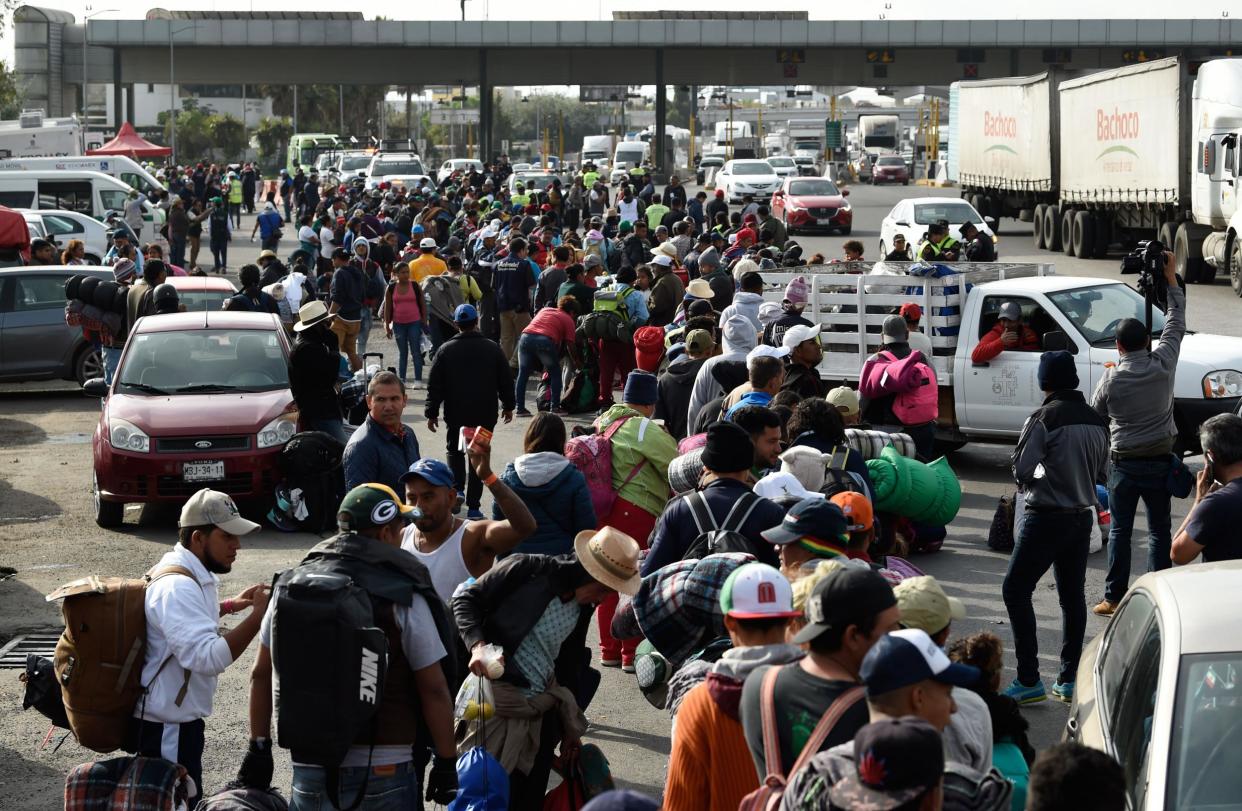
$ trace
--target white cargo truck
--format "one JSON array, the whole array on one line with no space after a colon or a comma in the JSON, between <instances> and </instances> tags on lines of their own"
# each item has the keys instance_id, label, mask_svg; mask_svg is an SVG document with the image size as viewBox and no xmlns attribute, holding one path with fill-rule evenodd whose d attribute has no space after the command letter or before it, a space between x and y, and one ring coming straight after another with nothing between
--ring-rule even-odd
<instances>
[{"instance_id":1,"label":"white cargo truck","mask_svg":"<svg viewBox=\"0 0 1242 811\"><path fill-rule=\"evenodd\" d=\"M83 128L76 118L47 118L42 110L24 110L18 119L0 122L0 158L79 156L83 154Z\"/></svg>"},{"instance_id":2,"label":"white cargo truck","mask_svg":"<svg viewBox=\"0 0 1242 811\"><path fill-rule=\"evenodd\" d=\"M1053 75L955 84L957 104L954 151L962 193L986 216L1011 216L1034 223L1035 247L1082 257L1102 257L1114 244L1128 247L1138 240L1156 238L1175 253L1178 272L1189 282L1211 282L1219 270L1227 273L1236 292L1242 296L1242 217L1237 206L1237 183L1242 177L1242 59L1214 59L1199 65L1194 76L1183 59L1171 58L1067 79Z\"/></svg>"},{"instance_id":3,"label":"white cargo truck","mask_svg":"<svg viewBox=\"0 0 1242 811\"><path fill-rule=\"evenodd\" d=\"M583 165L589 162L594 164L599 172L604 172L608 167L608 162L613 149L613 136L607 135L584 136L580 152L580 161Z\"/></svg>"},{"instance_id":4,"label":"white cargo truck","mask_svg":"<svg viewBox=\"0 0 1242 811\"><path fill-rule=\"evenodd\" d=\"M817 163L823 159L826 142L827 119L790 119L787 125L788 139L790 154L794 157L808 157Z\"/></svg>"},{"instance_id":5,"label":"white cargo truck","mask_svg":"<svg viewBox=\"0 0 1242 811\"><path fill-rule=\"evenodd\" d=\"M960 274L937 278L905 275L907 263L851 263L798 268L796 273L764 273L765 300L780 302L785 286L796 274L810 281L809 301L802 315L820 325L824 356L818 371L827 382L856 387L864 361L879 348L881 323L903 303L916 301L923 310L922 328L933 344L933 366L940 389L937 441L942 450L959 447L969 441L1013 441L1044 397L1036 380L1041 352L1007 350L985 364L971 361L974 349L997 321L1002 303L1015 302L1021 307L1024 321L1039 334L1043 349L1066 349L1074 354L1082 393L1090 398L1108 366L1118 362L1114 331L1122 318L1144 318L1145 299L1118 279L1061 277L1050 265L960 264ZM1242 389L1242 339L1191 332L1183 340L1174 386L1174 417L1178 432L1177 450L1198 452L1198 425L1213 414L1235 412ZM1158 335L1165 318L1157 307L1153 312L1153 329Z\"/></svg>"},{"instance_id":6,"label":"white cargo truck","mask_svg":"<svg viewBox=\"0 0 1242 811\"><path fill-rule=\"evenodd\" d=\"M861 114L858 118L858 144L861 151L874 156L898 154L900 146L900 117L892 114Z\"/></svg>"}]
</instances>

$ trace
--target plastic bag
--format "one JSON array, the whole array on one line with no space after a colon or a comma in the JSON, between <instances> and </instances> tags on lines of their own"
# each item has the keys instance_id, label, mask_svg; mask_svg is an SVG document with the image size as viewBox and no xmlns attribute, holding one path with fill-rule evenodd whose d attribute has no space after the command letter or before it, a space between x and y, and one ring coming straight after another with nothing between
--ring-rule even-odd
<instances>
[{"instance_id":1,"label":"plastic bag","mask_svg":"<svg viewBox=\"0 0 1242 811\"><path fill-rule=\"evenodd\" d=\"M482 677L468 676L462 684L455 701L454 716L457 720L469 722L491 720L495 712L495 703L491 680Z\"/></svg>"},{"instance_id":2,"label":"plastic bag","mask_svg":"<svg viewBox=\"0 0 1242 811\"><path fill-rule=\"evenodd\" d=\"M420 347L420 351L425 354L433 351L433 343L428 333L424 332L421 336Z\"/></svg>"},{"instance_id":3,"label":"plastic bag","mask_svg":"<svg viewBox=\"0 0 1242 811\"><path fill-rule=\"evenodd\" d=\"M449 811L507 811L509 803L509 776L499 762L482 747L474 747L460 756L456 764L459 786L458 796L448 806Z\"/></svg>"}]
</instances>

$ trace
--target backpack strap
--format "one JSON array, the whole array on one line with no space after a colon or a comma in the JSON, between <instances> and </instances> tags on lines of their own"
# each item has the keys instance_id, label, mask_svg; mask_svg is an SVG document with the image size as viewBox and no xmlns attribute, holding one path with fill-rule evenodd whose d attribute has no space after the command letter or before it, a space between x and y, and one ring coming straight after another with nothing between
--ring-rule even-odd
<instances>
[{"instance_id":1,"label":"backpack strap","mask_svg":"<svg viewBox=\"0 0 1242 811\"><path fill-rule=\"evenodd\" d=\"M752 491L746 491L738 500L727 515L721 529L729 531L739 532L760 502L760 497ZM734 522L740 511L740 518Z\"/></svg>"},{"instance_id":2,"label":"backpack strap","mask_svg":"<svg viewBox=\"0 0 1242 811\"><path fill-rule=\"evenodd\" d=\"M154 568L147 573L148 585L162 578L173 575L189 577L196 585L201 585L190 569L179 565L169 565L169 566ZM191 674L190 670L183 667L183 683L175 698L175 706L180 707L185 699ZM144 689L144 696L174 656L171 652L161 663Z\"/></svg>"},{"instance_id":3,"label":"backpack strap","mask_svg":"<svg viewBox=\"0 0 1242 811\"><path fill-rule=\"evenodd\" d=\"M764 761L766 774L763 783L771 787L783 787L785 780L781 768L780 746L777 731L775 704L775 693L776 681L784 666L773 666L767 671L762 681L760 703Z\"/></svg>"},{"instance_id":4,"label":"backpack strap","mask_svg":"<svg viewBox=\"0 0 1242 811\"><path fill-rule=\"evenodd\" d=\"M846 444L841 444L834 447L829 457L827 468L835 470L845 470L847 458L850 450Z\"/></svg>"},{"instance_id":5,"label":"backpack strap","mask_svg":"<svg viewBox=\"0 0 1242 811\"><path fill-rule=\"evenodd\" d=\"M790 774L794 774L806 764L814 755L818 753L824 742L845 713L857 703L864 696L864 688L860 686L855 686L842 693L833 703L828 710L821 718L792 767Z\"/></svg>"},{"instance_id":6,"label":"backpack strap","mask_svg":"<svg viewBox=\"0 0 1242 811\"><path fill-rule=\"evenodd\" d=\"M612 437L619 431L623 424L634 418L632 417L626 417L612 423L605 431L603 437L611 443ZM644 455L640 461L631 471L617 491L618 492L630 483L646 464L647 459ZM643 417L643 422L640 426L640 431L639 438L641 439L648 420Z\"/></svg>"},{"instance_id":7,"label":"backpack strap","mask_svg":"<svg viewBox=\"0 0 1242 811\"><path fill-rule=\"evenodd\" d=\"M694 490L685 497L697 530L698 534L702 534L710 530L720 529L700 492Z\"/></svg>"}]
</instances>

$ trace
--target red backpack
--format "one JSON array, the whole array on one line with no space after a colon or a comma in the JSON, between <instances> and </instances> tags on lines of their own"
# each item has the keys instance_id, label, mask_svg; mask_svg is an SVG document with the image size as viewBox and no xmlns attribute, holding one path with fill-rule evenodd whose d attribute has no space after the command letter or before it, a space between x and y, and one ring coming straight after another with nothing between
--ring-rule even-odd
<instances>
[{"instance_id":1,"label":"red backpack","mask_svg":"<svg viewBox=\"0 0 1242 811\"><path fill-rule=\"evenodd\" d=\"M612 438L622 425L633 417L627 417L614 421L604 432L571 438L566 444L564 455L584 475L598 524L602 525L611 512L617 496L612 487ZM646 463L645 457L629 474L622 485L626 485L633 479Z\"/></svg>"},{"instance_id":2,"label":"red backpack","mask_svg":"<svg viewBox=\"0 0 1242 811\"><path fill-rule=\"evenodd\" d=\"M776 666L771 668L764 674L761 696L761 711L764 757L766 769L766 775L760 787L745 796L739 805L738 811L777 811L780 807L787 785L788 778L793 775L818 753L824 742L845 713L864 696L864 687L853 687L841 694L823 715L811 733L788 775L782 773L780 748L776 722L775 695L776 682L782 667Z\"/></svg>"}]
</instances>

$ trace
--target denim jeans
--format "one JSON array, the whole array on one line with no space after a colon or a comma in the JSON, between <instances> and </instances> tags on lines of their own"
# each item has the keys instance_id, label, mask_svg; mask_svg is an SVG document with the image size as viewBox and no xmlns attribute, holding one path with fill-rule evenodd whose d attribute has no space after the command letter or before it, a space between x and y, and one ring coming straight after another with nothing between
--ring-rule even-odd
<instances>
[{"instance_id":1,"label":"denim jeans","mask_svg":"<svg viewBox=\"0 0 1242 811\"><path fill-rule=\"evenodd\" d=\"M175 236L169 239L169 260L171 264L180 267L185 267L185 260L186 240L183 236L179 238Z\"/></svg>"},{"instance_id":2,"label":"denim jeans","mask_svg":"<svg viewBox=\"0 0 1242 811\"><path fill-rule=\"evenodd\" d=\"M517 352L519 363L518 373L515 382L515 397L518 410L525 409L525 396L529 377L537 367L548 372L551 398L549 407L554 410L560 406L561 380L559 362L559 354L556 343L547 336L523 332L518 343Z\"/></svg>"},{"instance_id":3,"label":"denim jeans","mask_svg":"<svg viewBox=\"0 0 1242 811\"><path fill-rule=\"evenodd\" d=\"M1108 570L1105 581L1105 600L1118 603L1127 591L1131 567L1131 538L1138 504L1141 499L1145 507L1149 534L1147 571L1156 571L1171 567L1171 498L1167 487L1170 459L1115 460L1108 484L1111 521L1108 549Z\"/></svg>"},{"instance_id":4,"label":"denim jeans","mask_svg":"<svg viewBox=\"0 0 1242 811\"><path fill-rule=\"evenodd\" d=\"M1002 593L1012 628L1019 682L1031 687L1039 681L1037 625L1032 603L1032 595L1039 581L1049 568L1053 568L1062 615L1062 641L1059 682L1075 682L1086 626L1085 578L1093 513L1089 510L1072 513L1027 510L1011 556L1008 570L1002 586Z\"/></svg>"},{"instance_id":5,"label":"denim jeans","mask_svg":"<svg viewBox=\"0 0 1242 811\"><path fill-rule=\"evenodd\" d=\"M445 421L446 458L454 478L454 485L457 492L465 494L465 504L468 509L480 509L483 486L473 466L467 464L466 455L459 447L459 433L463 425L448 421L447 415ZM496 420L493 416L490 422L474 423L464 427L477 427L481 426L494 431Z\"/></svg>"},{"instance_id":6,"label":"denim jeans","mask_svg":"<svg viewBox=\"0 0 1242 811\"><path fill-rule=\"evenodd\" d=\"M123 350L123 347L116 348L105 346L101 348L104 365L104 374L105 382L110 386L116 373Z\"/></svg>"},{"instance_id":7,"label":"denim jeans","mask_svg":"<svg viewBox=\"0 0 1242 811\"><path fill-rule=\"evenodd\" d=\"M358 807L359 811L405 811L423 808L420 792L419 777L412 764L408 762L392 766L372 767L365 791L365 799ZM295 765L293 769L292 791L289 800L289 811L332 811L337 808L328 795L325 772L322 768ZM349 767L340 769L339 786L340 809L352 806L366 776L367 767Z\"/></svg>"},{"instance_id":8,"label":"denim jeans","mask_svg":"<svg viewBox=\"0 0 1242 811\"><path fill-rule=\"evenodd\" d=\"M392 328L399 355L398 360L398 371L400 379L405 382L407 378L407 364L412 354L414 369L414 376L416 381L422 381L423 362L421 348L422 322L417 321L403 324L394 322Z\"/></svg>"},{"instance_id":9,"label":"denim jeans","mask_svg":"<svg viewBox=\"0 0 1242 811\"><path fill-rule=\"evenodd\" d=\"M361 313L359 330L356 341L357 353L360 356L365 354L367 345L373 322L373 317L371 311L368 306L363 306Z\"/></svg>"}]
</instances>

